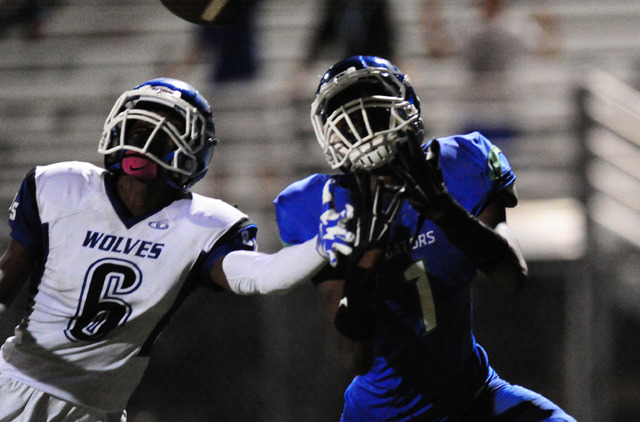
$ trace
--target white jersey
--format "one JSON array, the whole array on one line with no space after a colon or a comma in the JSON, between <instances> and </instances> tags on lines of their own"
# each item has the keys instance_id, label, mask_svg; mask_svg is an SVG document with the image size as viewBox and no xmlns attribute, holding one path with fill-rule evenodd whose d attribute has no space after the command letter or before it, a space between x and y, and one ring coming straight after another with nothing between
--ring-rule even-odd
<instances>
[{"instance_id":1,"label":"white jersey","mask_svg":"<svg viewBox=\"0 0 640 422\"><path fill-rule=\"evenodd\" d=\"M109 412L117 412L123 409L147 366L149 347L193 280L208 280L204 272L210 268L205 264L234 249L255 249L255 226L247 224L247 216L225 202L194 194L176 201L155 214L135 220L127 219L105 181L107 172L88 163L68 162L36 168L30 201L26 194L27 178L11 209L12 237L28 248L35 248L20 231L20 212L23 205L36 212L41 226L41 266L32 277L33 301L29 315L16 329L15 335L6 341L0 354L0 373L70 402Z\"/></svg>"}]
</instances>

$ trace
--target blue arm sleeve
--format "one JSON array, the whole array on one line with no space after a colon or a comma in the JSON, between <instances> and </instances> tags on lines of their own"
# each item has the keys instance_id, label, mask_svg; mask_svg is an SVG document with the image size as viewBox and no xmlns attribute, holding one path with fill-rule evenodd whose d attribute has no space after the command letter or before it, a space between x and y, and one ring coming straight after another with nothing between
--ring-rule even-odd
<instances>
[{"instance_id":1,"label":"blue arm sleeve","mask_svg":"<svg viewBox=\"0 0 640 422\"><path fill-rule=\"evenodd\" d=\"M342 211L349 200L349 193L345 186L346 180L343 175L338 176L325 174L315 174L293 183L283 190L274 201L276 218L281 240L286 246L305 242L318 234L320 216L322 212L322 189L329 178L336 178L337 184L334 193L335 206L337 211Z\"/></svg>"},{"instance_id":2,"label":"blue arm sleeve","mask_svg":"<svg viewBox=\"0 0 640 422\"><path fill-rule=\"evenodd\" d=\"M42 226L39 214L36 196L35 173L35 168L26 175L18 192L10 208L9 221L11 238L18 242L27 249L31 251L36 251L40 249L43 244L43 237Z\"/></svg>"},{"instance_id":3,"label":"blue arm sleeve","mask_svg":"<svg viewBox=\"0 0 640 422\"><path fill-rule=\"evenodd\" d=\"M199 260L201 279L209 281L209 275L216 261L230 252L237 250L257 250L257 242L256 238L257 232L257 226L246 219L239 222L223 236L219 240L209 252L202 255Z\"/></svg>"},{"instance_id":4,"label":"blue arm sleeve","mask_svg":"<svg viewBox=\"0 0 640 422\"><path fill-rule=\"evenodd\" d=\"M320 175L312 175L290 185L278 195L274 202L277 223L281 240L285 246L302 243L307 240L313 238L318 232L318 225L322 202L321 192L327 177Z\"/></svg>"},{"instance_id":5,"label":"blue arm sleeve","mask_svg":"<svg viewBox=\"0 0 640 422\"><path fill-rule=\"evenodd\" d=\"M505 155L485 137L477 131L466 135L456 135L439 139L441 146L441 164L445 184L451 195L462 205L475 215L479 214L489 202L497 196L504 195L508 206L515 206L517 200L513 187L516 177Z\"/></svg>"}]
</instances>

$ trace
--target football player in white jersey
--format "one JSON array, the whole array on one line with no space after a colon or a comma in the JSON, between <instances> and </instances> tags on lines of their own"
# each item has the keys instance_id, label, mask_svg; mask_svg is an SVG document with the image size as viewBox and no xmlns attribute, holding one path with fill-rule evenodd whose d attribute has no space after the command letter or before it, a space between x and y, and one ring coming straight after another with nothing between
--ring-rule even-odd
<instances>
[{"instance_id":1,"label":"football player in white jersey","mask_svg":"<svg viewBox=\"0 0 640 422\"><path fill-rule=\"evenodd\" d=\"M84 162L65 162L34 168L26 177L10 209L11 240L0 261L0 313L9 305L23 284L30 278L30 310L0 351L0 421L87 421L126 420L125 405L146 369L151 345L187 293L199 284L244 294L283 292L309 278L328 261L335 265L337 253L348 254L354 236L344 228L352 213L334 211L331 198L326 196L318 236L308 242L270 254L257 252L256 227L243 212L226 203L188 191L206 173L216 142L214 123L209 103L189 84L175 79L162 78L149 81L121 95L106 120L98 151L105 156L105 169Z\"/></svg>"}]
</instances>

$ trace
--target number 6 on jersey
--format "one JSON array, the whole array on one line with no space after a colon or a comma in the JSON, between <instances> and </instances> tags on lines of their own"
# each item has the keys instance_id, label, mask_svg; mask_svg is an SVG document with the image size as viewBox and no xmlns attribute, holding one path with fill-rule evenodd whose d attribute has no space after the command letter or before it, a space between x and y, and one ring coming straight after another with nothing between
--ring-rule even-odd
<instances>
[{"instance_id":1,"label":"number 6 on jersey","mask_svg":"<svg viewBox=\"0 0 640 422\"><path fill-rule=\"evenodd\" d=\"M135 264L121 259L107 258L96 262L90 266L87 272L76 314L71 320L64 334L72 341L86 340L91 341L100 339L117 327L125 324L132 312L132 306L123 299L134 291L142 284L142 274L140 270Z\"/></svg>"}]
</instances>

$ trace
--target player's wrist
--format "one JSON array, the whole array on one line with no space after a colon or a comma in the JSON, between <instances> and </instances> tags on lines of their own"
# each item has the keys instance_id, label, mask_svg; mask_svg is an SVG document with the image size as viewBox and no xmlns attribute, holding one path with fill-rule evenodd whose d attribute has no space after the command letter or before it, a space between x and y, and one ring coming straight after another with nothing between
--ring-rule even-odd
<instances>
[{"instance_id":1,"label":"player's wrist","mask_svg":"<svg viewBox=\"0 0 640 422\"><path fill-rule=\"evenodd\" d=\"M446 191L438 195L431 195L428 197L422 193L423 191L421 188L417 187L410 190L408 201L419 214L436 222L445 217L448 202L452 200L451 196Z\"/></svg>"},{"instance_id":2,"label":"player's wrist","mask_svg":"<svg viewBox=\"0 0 640 422\"><path fill-rule=\"evenodd\" d=\"M448 193L441 195L431 208L431 214L429 218L442 228L450 232L452 232L457 229L462 221L467 221L471 214L465 209L450 195Z\"/></svg>"},{"instance_id":3,"label":"player's wrist","mask_svg":"<svg viewBox=\"0 0 640 422\"><path fill-rule=\"evenodd\" d=\"M372 338L375 332L376 324L375 312L372 304L365 302L356 302L349 305L350 307L340 306L337 311L334 321L335 328L344 336L353 340L360 341L364 341Z\"/></svg>"},{"instance_id":4,"label":"player's wrist","mask_svg":"<svg viewBox=\"0 0 640 422\"><path fill-rule=\"evenodd\" d=\"M343 297L356 298L372 298L375 290L375 269L372 267L366 267L358 265L350 265L347 269L343 291Z\"/></svg>"},{"instance_id":5,"label":"player's wrist","mask_svg":"<svg viewBox=\"0 0 640 422\"><path fill-rule=\"evenodd\" d=\"M375 269L371 268L366 268L356 265L348 268L343 289L343 294L334 321L334 325L339 332L346 337L359 341L363 341L371 338L374 334L376 325L375 285Z\"/></svg>"}]
</instances>

